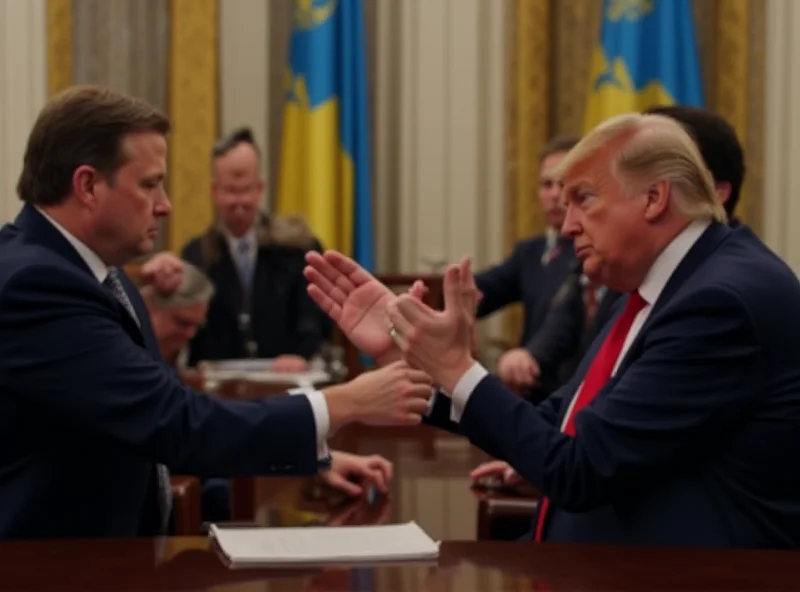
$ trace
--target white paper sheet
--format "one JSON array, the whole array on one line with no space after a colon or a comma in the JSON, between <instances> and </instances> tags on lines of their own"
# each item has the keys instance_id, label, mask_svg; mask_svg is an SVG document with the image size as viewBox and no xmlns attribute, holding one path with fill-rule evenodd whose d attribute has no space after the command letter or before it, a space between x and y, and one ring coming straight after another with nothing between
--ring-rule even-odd
<instances>
[{"instance_id":1,"label":"white paper sheet","mask_svg":"<svg viewBox=\"0 0 800 592\"><path fill-rule=\"evenodd\" d=\"M221 528L211 525L210 536L216 539L221 551L233 565L274 565L397 561L426 560L437 559L439 552L439 543L434 541L414 522L404 524L371 526L336 527L248 528Z\"/></svg>"}]
</instances>

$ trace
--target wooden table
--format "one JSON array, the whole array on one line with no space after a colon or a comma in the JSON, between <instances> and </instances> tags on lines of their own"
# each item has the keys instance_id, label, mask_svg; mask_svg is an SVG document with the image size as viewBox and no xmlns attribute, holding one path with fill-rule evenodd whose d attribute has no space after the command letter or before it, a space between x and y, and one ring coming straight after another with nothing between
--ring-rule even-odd
<instances>
[{"instance_id":1,"label":"wooden table","mask_svg":"<svg viewBox=\"0 0 800 592\"><path fill-rule=\"evenodd\" d=\"M361 454L380 454L393 462L394 474L388 497L381 502L379 515L371 519L399 523L415 520L433 538L441 540L476 540L479 493L472 490L469 472L487 457L464 439L427 426L403 429L393 428L376 429L355 425L346 428L331 440L332 447ZM264 525L288 525L312 522L343 521L342 515L353 511L344 495L330 490L317 478L282 477L255 479L255 521Z\"/></svg>"},{"instance_id":2,"label":"wooden table","mask_svg":"<svg viewBox=\"0 0 800 592\"><path fill-rule=\"evenodd\" d=\"M0 543L0 589L80 591L105 590L205 590L245 592L321 591L336 590L359 591L501 592L505 591L690 590L797 590L797 552L764 551L728 551L495 542L443 542L438 563L414 565L352 568L332 566L303 570L227 569L207 538L153 539Z\"/></svg>"}]
</instances>

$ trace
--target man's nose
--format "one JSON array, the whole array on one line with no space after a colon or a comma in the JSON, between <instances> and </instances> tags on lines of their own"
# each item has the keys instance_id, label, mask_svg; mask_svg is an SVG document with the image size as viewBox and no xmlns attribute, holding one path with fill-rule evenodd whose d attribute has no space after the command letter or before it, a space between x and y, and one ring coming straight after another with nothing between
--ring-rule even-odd
<instances>
[{"instance_id":1,"label":"man's nose","mask_svg":"<svg viewBox=\"0 0 800 592\"><path fill-rule=\"evenodd\" d=\"M570 206L567 206L561 229L561 234L566 237L573 238L580 232L580 226L577 213L574 207Z\"/></svg>"}]
</instances>

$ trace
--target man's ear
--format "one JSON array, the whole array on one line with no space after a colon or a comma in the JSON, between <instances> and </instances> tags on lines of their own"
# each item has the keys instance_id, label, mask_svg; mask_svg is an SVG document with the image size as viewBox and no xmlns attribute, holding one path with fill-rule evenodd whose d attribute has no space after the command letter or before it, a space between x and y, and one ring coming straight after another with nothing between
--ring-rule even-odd
<instances>
[{"instance_id":1,"label":"man's ear","mask_svg":"<svg viewBox=\"0 0 800 592\"><path fill-rule=\"evenodd\" d=\"M658 220L666 211L669 203L671 192L671 184L667 181L660 181L649 186L647 190L646 197L645 217L647 221L652 222Z\"/></svg>"},{"instance_id":2,"label":"man's ear","mask_svg":"<svg viewBox=\"0 0 800 592\"><path fill-rule=\"evenodd\" d=\"M87 165L82 165L75 169L72 178L72 191L79 201L88 207L92 208L96 206L95 190L95 186L101 179L101 177L95 168Z\"/></svg>"},{"instance_id":3,"label":"man's ear","mask_svg":"<svg viewBox=\"0 0 800 592\"><path fill-rule=\"evenodd\" d=\"M715 188L717 196L721 204L723 205L727 202L730 197L732 190L732 186L730 182L719 182L715 184Z\"/></svg>"}]
</instances>

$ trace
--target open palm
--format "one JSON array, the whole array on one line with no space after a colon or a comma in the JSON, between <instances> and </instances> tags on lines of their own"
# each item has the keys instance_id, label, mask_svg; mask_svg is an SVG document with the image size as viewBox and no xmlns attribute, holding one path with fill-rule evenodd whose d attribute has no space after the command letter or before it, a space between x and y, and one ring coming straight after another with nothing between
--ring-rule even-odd
<instances>
[{"instance_id":1,"label":"open palm","mask_svg":"<svg viewBox=\"0 0 800 592\"><path fill-rule=\"evenodd\" d=\"M352 343L363 352L379 361L391 355L395 349L394 344L388 334L389 324L387 316L387 306L397 298L393 292L355 262L336 251L327 251L324 255L314 252L309 252L306 257L308 265L305 270L305 275L309 282L308 292L310 296L337 324Z\"/></svg>"}]
</instances>

